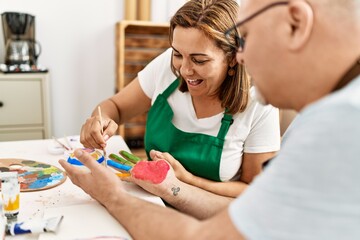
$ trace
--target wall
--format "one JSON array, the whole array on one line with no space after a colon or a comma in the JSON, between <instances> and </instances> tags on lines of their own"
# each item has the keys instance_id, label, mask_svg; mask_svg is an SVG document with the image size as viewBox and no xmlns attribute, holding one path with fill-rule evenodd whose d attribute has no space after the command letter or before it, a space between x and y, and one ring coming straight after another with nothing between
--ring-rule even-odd
<instances>
[{"instance_id":1,"label":"wall","mask_svg":"<svg viewBox=\"0 0 360 240\"><path fill-rule=\"evenodd\" d=\"M151 0L151 5L152 3L151 10L151 20L154 22L162 22L169 21L171 17L176 11L178 9L188 0Z\"/></svg>"},{"instance_id":2,"label":"wall","mask_svg":"<svg viewBox=\"0 0 360 240\"><path fill-rule=\"evenodd\" d=\"M124 0L118 0L9 0L0 0L0 13L7 11L25 12L36 16L36 38L41 43L43 51L39 58L38 62L49 69L51 81L50 89L53 132L53 136L60 137L67 135L79 134L82 125L89 116L97 103L113 94L115 89L115 33L114 29L115 23L123 19ZM186 0L152 0L152 20L158 22L168 21L170 17ZM0 63L4 63L4 42L1 28L0 35Z\"/></svg>"},{"instance_id":3,"label":"wall","mask_svg":"<svg viewBox=\"0 0 360 240\"><path fill-rule=\"evenodd\" d=\"M89 115L96 104L114 92L115 75L114 66L115 68L114 24L122 18L122 1L116 0L106 0L106 3L101 0L26 0L1 0L0 12L13 11L26 12L36 16L36 38L41 43L43 51L39 58L38 63L49 68L51 83L51 103L53 130L54 136L61 137L79 133L81 125ZM1 36L1 55L3 60L4 52L3 36Z\"/></svg>"}]
</instances>

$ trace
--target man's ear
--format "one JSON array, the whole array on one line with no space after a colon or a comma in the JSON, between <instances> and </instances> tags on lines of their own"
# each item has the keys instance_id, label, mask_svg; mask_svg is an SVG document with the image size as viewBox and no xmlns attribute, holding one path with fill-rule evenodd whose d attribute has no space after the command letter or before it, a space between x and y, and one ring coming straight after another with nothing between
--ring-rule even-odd
<instances>
[{"instance_id":1,"label":"man's ear","mask_svg":"<svg viewBox=\"0 0 360 240\"><path fill-rule=\"evenodd\" d=\"M307 2L303 1L290 1L289 4L289 13L291 28L291 36L289 36L291 39L289 46L290 49L295 50L302 48L308 40L311 34L313 27L314 16L313 15L313 11L311 7Z\"/></svg>"}]
</instances>

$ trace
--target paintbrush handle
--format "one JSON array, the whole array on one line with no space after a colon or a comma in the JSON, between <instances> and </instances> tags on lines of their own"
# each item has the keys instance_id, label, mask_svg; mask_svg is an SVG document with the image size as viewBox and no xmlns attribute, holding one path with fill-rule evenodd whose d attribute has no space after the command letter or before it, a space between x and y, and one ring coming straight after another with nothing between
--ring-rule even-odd
<instances>
[{"instance_id":1,"label":"paintbrush handle","mask_svg":"<svg viewBox=\"0 0 360 240\"><path fill-rule=\"evenodd\" d=\"M70 142L69 141L67 136L65 134L64 138L67 145L69 146L70 150L73 150L74 149Z\"/></svg>"},{"instance_id":2,"label":"paintbrush handle","mask_svg":"<svg viewBox=\"0 0 360 240\"><path fill-rule=\"evenodd\" d=\"M54 140L59 144L65 149L69 151L72 149L69 148L57 139L54 137L53 136L53 140Z\"/></svg>"},{"instance_id":3,"label":"paintbrush handle","mask_svg":"<svg viewBox=\"0 0 360 240\"><path fill-rule=\"evenodd\" d=\"M107 161L108 156L107 155L105 147L103 150L104 158L105 162L104 160L104 166L107 167L108 166Z\"/></svg>"},{"instance_id":4,"label":"paintbrush handle","mask_svg":"<svg viewBox=\"0 0 360 240\"><path fill-rule=\"evenodd\" d=\"M102 135L104 131L103 130L103 124L102 117L101 108L99 104L98 109L98 113L100 120L101 129L101 133Z\"/></svg>"}]
</instances>

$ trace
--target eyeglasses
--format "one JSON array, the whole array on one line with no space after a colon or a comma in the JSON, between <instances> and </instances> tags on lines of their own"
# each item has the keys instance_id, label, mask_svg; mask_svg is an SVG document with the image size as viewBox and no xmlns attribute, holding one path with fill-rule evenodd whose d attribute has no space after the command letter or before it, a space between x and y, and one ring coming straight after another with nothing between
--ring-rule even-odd
<instances>
[{"instance_id":1,"label":"eyeglasses","mask_svg":"<svg viewBox=\"0 0 360 240\"><path fill-rule=\"evenodd\" d=\"M239 27L267 10L277 6L286 5L290 2L286 1L278 1L280 2L275 2L268 5L267 5L249 16L243 20L237 23L232 27L227 30L226 30L224 34L229 43L232 44L233 40L235 40L235 45L236 47L240 52L244 50L245 44L245 39L239 34L238 29Z\"/></svg>"}]
</instances>

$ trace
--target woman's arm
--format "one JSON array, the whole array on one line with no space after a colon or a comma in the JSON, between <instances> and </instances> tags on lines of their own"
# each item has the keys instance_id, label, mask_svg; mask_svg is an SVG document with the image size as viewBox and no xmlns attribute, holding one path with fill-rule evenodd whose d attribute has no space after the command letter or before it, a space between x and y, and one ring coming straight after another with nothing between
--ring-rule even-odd
<instances>
[{"instance_id":1,"label":"woman's arm","mask_svg":"<svg viewBox=\"0 0 360 240\"><path fill-rule=\"evenodd\" d=\"M133 178L130 180L139 185L139 186L155 195L159 196L169 204L180 211L191 215L199 219L204 219L212 216L226 208L233 198L241 193L247 186L248 182L245 183L240 181L234 182L216 182L195 176L185 170L181 164L169 154L151 150L150 155L154 161L165 161L169 163L171 167L166 176L165 180L159 184L157 184L138 178L134 172L134 167L132 171ZM247 180L251 180L256 174L260 173L262 163L275 154L273 153L263 153L261 154L244 154L243 164L243 171L248 172L243 179Z\"/></svg>"},{"instance_id":2,"label":"woman's arm","mask_svg":"<svg viewBox=\"0 0 360 240\"><path fill-rule=\"evenodd\" d=\"M164 159L149 161L141 161L132 168L131 173L132 177L128 179L149 192L160 197L170 205L182 212L193 216L199 219L205 219L216 214L228 206L232 199L227 197L221 196L183 182L178 179L175 175L175 173L170 164Z\"/></svg>"},{"instance_id":3,"label":"woman's arm","mask_svg":"<svg viewBox=\"0 0 360 240\"><path fill-rule=\"evenodd\" d=\"M102 148L106 145L105 141L110 137L115 134L119 124L120 124L130 119L147 111L151 106L151 99L146 96L141 87L138 78L133 79L127 86L115 95L99 104L101 108L102 116L103 134L101 134L101 126L97 106L94 110L91 117L87 119L81 130L80 139L81 143L86 147L97 148Z\"/></svg>"},{"instance_id":4,"label":"woman's arm","mask_svg":"<svg viewBox=\"0 0 360 240\"><path fill-rule=\"evenodd\" d=\"M263 164L267 161L275 156L276 152L267 152L263 153L244 153L243 156L243 161L242 161L240 181L241 181L247 184L250 184L256 176L260 173L261 173Z\"/></svg>"},{"instance_id":5,"label":"woman's arm","mask_svg":"<svg viewBox=\"0 0 360 240\"><path fill-rule=\"evenodd\" d=\"M114 120L119 124L123 123L135 116L142 114L149 110L151 106L151 99L145 94L140 85L138 77L130 82L127 86L115 95L110 98L106 101L108 106L112 104L112 111L109 111L110 115L103 114L104 117L110 117ZM96 111L94 109L93 115L96 115Z\"/></svg>"},{"instance_id":6,"label":"woman's arm","mask_svg":"<svg viewBox=\"0 0 360 240\"><path fill-rule=\"evenodd\" d=\"M242 163L240 181L218 182L214 181L204 178L196 176L187 171L181 164L168 153L162 153L155 151L151 152L153 159L164 159L168 161L172 166L178 179L186 183L197 187L218 195L226 197L230 197L234 198L240 194L245 190L247 186L254 178L257 175L261 172L263 163L274 156L276 152L260 153L244 153Z\"/></svg>"}]
</instances>

